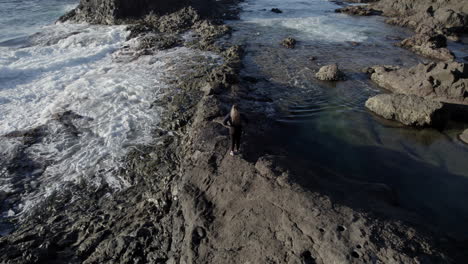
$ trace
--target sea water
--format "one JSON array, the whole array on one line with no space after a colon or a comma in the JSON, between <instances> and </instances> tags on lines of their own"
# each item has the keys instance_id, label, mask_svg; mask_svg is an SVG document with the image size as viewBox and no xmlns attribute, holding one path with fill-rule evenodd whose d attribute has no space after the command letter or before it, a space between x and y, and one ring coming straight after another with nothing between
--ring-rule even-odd
<instances>
[{"instance_id":1,"label":"sea water","mask_svg":"<svg viewBox=\"0 0 468 264\"><path fill-rule=\"evenodd\" d=\"M135 51L139 39L126 40L129 34L125 26L106 26L62 23L54 24L55 20L76 5L76 1L30 0L26 1L1 1L0 64L0 191L8 197L1 207L1 217L12 217L24 214L45 198L71 184L78 184L94 188L105 185L114 190L120 190L130 185L117 174L122 165L122 159L128 151L142 144L156 144L152 132L158 127L164 108L153 103L173 89L172 83L202 59L206 63L218 63L219 58L209 53L179 47L164 51L158 51L151 55L139 56Z\"/></svg>"},{"instance_id":2,"label":"sea water","mask_svg":"<svg viewBox=\"0 0 468 264\"><path fill-rule=\"evenodd\" d=\"M351 179L371 183L383 183L391 187L397 195L399 205L411 212L416 212L432 223L458 237L467 238L468 208L465 203L468 198L468 147L459 140L458 136L468 125L456 123L451 124L442 130L409 128L395 122L383 120L366 109L364 104L368 98L377 94L387 92L371 82L363 69L375 65L394 65L409 67L429 60L394 45L397 41L412 35L410 30L386 24L383 17L361 17L345 15L334 11L340 5L326 0L247 0L242 4L243 10L238 21L229 22L234 29L233 40L246 47L243 75L256 77L259 81L250 85L250 91L268 95L272 102L257 102L254 111L267 111L277 120L281 141L291 159L307 160L311 164ZM336 82L323 82L315 79L315 72L322 66L336 62L346 75L346 81ZM299 40L295 49L287 49L279 44L285 37L292 37ZM466 45L460 44L456 52L460 57L467 56ZM283 13L272 13L271 8L279 8Z\"/></svg>"}]
</instances>

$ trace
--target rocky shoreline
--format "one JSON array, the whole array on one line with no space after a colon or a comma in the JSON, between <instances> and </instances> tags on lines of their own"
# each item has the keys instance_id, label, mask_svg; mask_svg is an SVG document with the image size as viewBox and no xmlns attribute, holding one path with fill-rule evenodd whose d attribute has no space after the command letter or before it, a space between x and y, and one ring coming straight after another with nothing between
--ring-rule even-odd
<instances>
[{"instance_id":1,"label":"rocky shoreline","mask_svg":"<svg viewBox=\"0 0 468 264\"><path fill-rule=\"evenodd\" d=\"M123 191L111 194L105 186L98 190L89 190L75 186L64 192L52 196L11 234L0 239L0 262L5 263L365 263L462 263L468 262L467 243L440 234L422 218L399 207L393 190L385 184L352 180L305 160L291 159L275 141L278 131L275 122L264 113L256 111L255 102L268 99L254 93L245 77L241 75L243 48L218 39L227 37L229 29L216 19L206 19L197 9L185 7L181 11L171 10L164 15L152 15L132 26L132 36L146 39L139 52L143 54L180 44L180 33L191 29L197 36L188 46L218 53L223 59L223 65L214 66L201 64L192 73L176 81L178 89L156 104L167 108L161 130L154 132L160 143L156 146L144 146L129 154L126 161L127 167L121 175L133 186ZM237 103L250 116L241 156L232 157L228 155L228 132L220 122L232 103ZM70 200L74 193L79 193L80 199ZM230 8L232 2L218 4Z\"/></svg>"},{"instance_id":2,"label":"rocky shoreline","mask_svg":"<svg viewBox=\"0 0 468 264\"><path fill-rule=\"evenodd\" d=\"M363 70L369 73L372 80L380 86L394 93L390 96L370 98L366 104L367 108L384 118L398 121L406 125L412 125L421 126L420 122L410 122L408 118L421 107L427 110L427 106L439 103L459 104L466 105L466 99L468 95L467 65L456 58L452 51L447 48L447 41L462 42L461 36L468 33L468 5L461 0L438 1L380 0L367 5L351 6L336 9L336 12L359 16L380 15L387 17L386 22L393 25L412 28L415 34L394 44L397 46L408 49L417 54L436 61L429 63L422 63L414 67L400 70L398 66L386 65L375 66ZM422 114L427 121L423 122L425 126L431 126L442 127L454 117L457 119L468 110L461 106L453 108L450 104L445 110L442 119L439 114L436 122L432 122L434 111ZM410 101L414 103L416 99L418 103L398 109L394 105L404 105ZM459 136L461 140L466 143L465 137ZM402 100L407 102L402 104ZM463 118L463 123L467 120Z\"/></svg>"}]
</instances>

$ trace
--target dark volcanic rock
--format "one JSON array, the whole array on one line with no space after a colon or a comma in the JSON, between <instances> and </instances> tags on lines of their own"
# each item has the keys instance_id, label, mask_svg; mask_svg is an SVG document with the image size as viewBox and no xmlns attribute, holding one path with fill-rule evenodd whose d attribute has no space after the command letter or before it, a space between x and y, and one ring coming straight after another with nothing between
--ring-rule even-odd
<instances>
[{"instance_id":1,"label":"dark volcanic rock","mask_svg":"<svg viewBox=\"0 0 468 264\"><path fill-rule=\"evenodd\" d=\"M324 66L320 68L320 70L316 73L315 77L320 80L325 81L333 81L344 80L344 75L339 69L337 64L332 64L330 65Z\"/></svg>"},{"instance_id":2,"label":"dark volcanic rock","mask_svg":"<svg viewBox=\"0 0 468 264\"><path fill-rule=\"evenodd\" d=\"M429 99L453 103L468 104L468 65L463 63L453 62L443 63L445 62L420 64L410 68L404 68L400 69L383 66L377 66L372 68L368 71L371 75L371 79L380 86L396 93L409 94L414 94Z\"/></svg>"},{"instance_id":3,"label":"dark volcanic rock","mask_svg":"<svg viewBox=\"0 0 468 264\"><path fill-rule=\"evenodd\" d=\"M60 18L59 21L89 22L95 24L117 24L126 22L127 20L140 19L147 15L151 15L160 16L169 14L186 7L190 7L197 11L203 17L221 17L223 14L222 8L215 0L81 0L77 8L76 8Z\"/></svg>"},{"instance_id":4,"label":"dark volcanic rock","mask_svg":"<svg viewBox=\"0 0 468 264\"><path fill-rule=\"evenodd\" d=\"M374 9L367 6L346 6L348 7L340 8L335 10L336 13L343 13L351 15L363 16L380 15L382 14L382 12Z\"/></svg>"},{"instance_id":5,"label":"dark volcanic rock","mask_svg":"<svg viewBox=\"0 0 468 264\"><path fill-rule=\"evenodd\" d=\"M413 126L439 126L445 118L446 113L443 109L443 104L439 102L425 99L415 95L393 94L382 94L369 98L364 105L370 110L386 119L398 121L406 125Z\"/></svg>"},{"instance_id":6,"label":"dark volcanic rock","mask_svg":"<svg viewBox=\"0 0 468 264\"><path fill-rule=\"evenodd\" d=\"M287 48L291 49L295 48L295 46L297 42L294 38L290 37L289 37L285 39L281 42L281 45Z\"/></svg>"},{"instance_id":7,"label":"dark volcanic rock","mask_svg":"<svg viewBox=\"0 0 468 264\"><path fill-rule=\"evenodd\" d=\"M140 40L140 43L138 48L144 50L153 50L151 49L163 50L172 48L182 43L181 39L178 36L170 34L158 34L156 35L148 35L144 37Z\"/></svg>"},{"instance_id":8,"label":"dark volcanic rock","mask_svg":"<svg viewBox=\"0 0 468 264\"><path fill-rule=\"evenodd\" d=\"M271 12L279 14L279 13L283 13L282 10L281 10L277 8L273 8L272 7Z\"/></svg>"}]
</instances>

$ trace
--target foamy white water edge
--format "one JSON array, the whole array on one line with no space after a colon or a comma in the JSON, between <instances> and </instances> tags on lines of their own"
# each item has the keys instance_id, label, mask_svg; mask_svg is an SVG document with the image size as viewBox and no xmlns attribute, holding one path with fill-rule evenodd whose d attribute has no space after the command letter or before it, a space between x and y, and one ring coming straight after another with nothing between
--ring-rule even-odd
<instances>
[{"instance_id":1,"label":"foamy white water edge","mask_svg":"<svg viewBox=\"0 0 468 264\"><path fill-rule=\"evenodd\" d=\"M128 33L123 26L100 26L59 24L45 27L42 32L31 38L31 45L22 48L0 47L0 138L0 174L0 191L15 192L27 185L19 203L13 205L14 214L30 209L35 203L67 183L85 183L96 187L106 184L115 189L126 188L128 184L116 175L122 157L134 146L153 142L152 131L157 127L163 109L151 104L172 88L168 83L176 79L194 64L193 57L202 57L216 64L219 58L211 54L192 50L182 47L158 52L154 55L135 57L132 49L139 44L136 40L126 41ZM13 132L38 129L42 132L35 142L26 144L21 137L3 137ZM15 164L18 168L13 170L7 167L24 160L31 164Z\"/></svg>"}]
</instances>

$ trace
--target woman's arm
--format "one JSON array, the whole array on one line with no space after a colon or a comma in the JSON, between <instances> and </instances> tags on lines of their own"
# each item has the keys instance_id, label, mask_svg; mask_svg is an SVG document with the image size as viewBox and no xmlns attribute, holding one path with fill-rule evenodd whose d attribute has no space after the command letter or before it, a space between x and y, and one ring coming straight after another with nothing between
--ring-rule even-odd
<instances>
[{"instance_id":1,"label":"woman's arm","mask_svg":"<svg viewBox=\"0 0 468 264\"><path fill-rule=\"evenodd\" d=\"M223 121L223 125L228 126L228 124L228 123L233 123L231 122L231 118L229 112L225 117ZM231 125L229 124L229 125L230 127Z\"/></svg>"}]
</instances>

